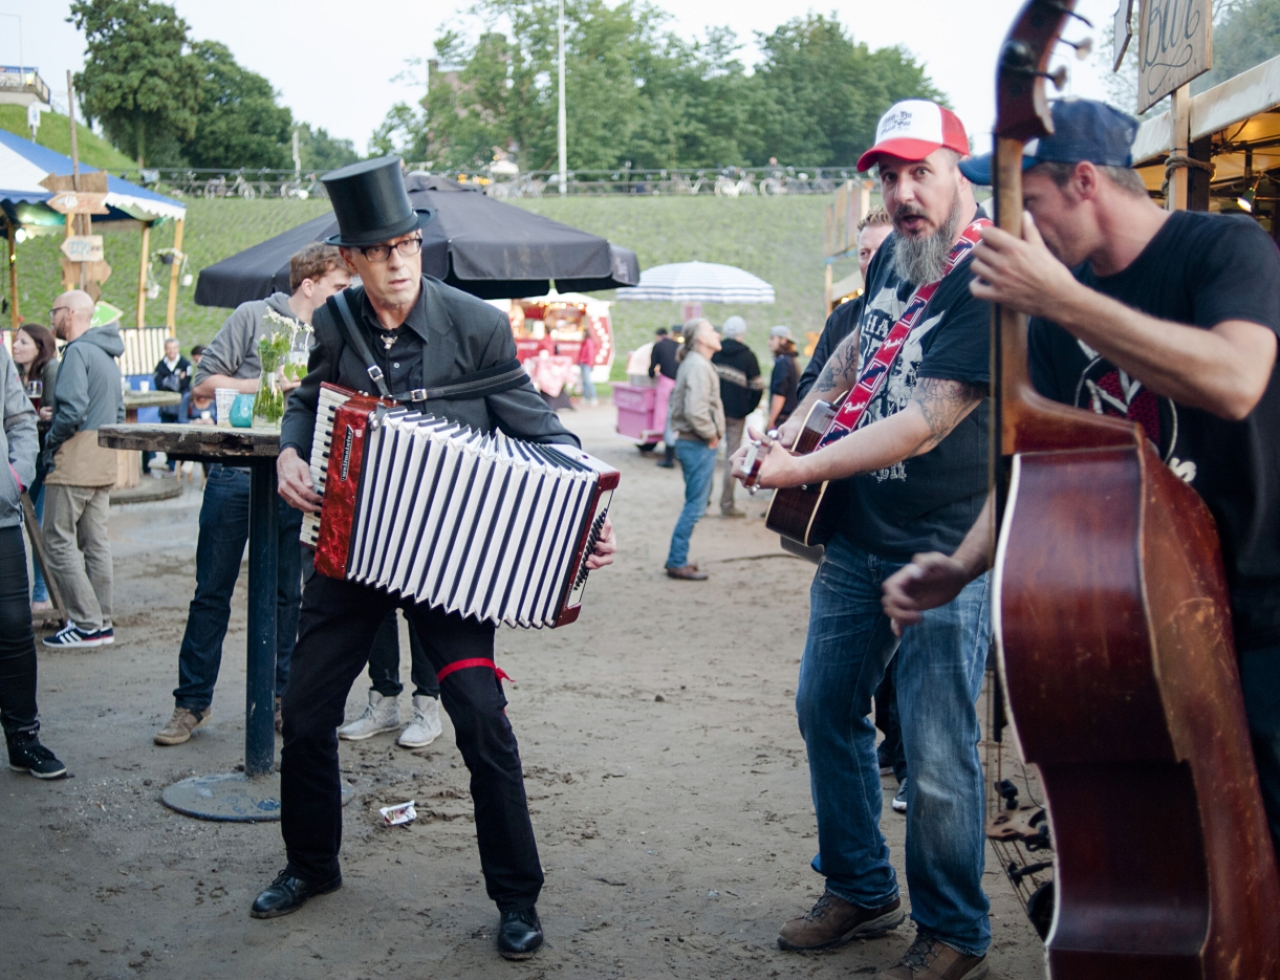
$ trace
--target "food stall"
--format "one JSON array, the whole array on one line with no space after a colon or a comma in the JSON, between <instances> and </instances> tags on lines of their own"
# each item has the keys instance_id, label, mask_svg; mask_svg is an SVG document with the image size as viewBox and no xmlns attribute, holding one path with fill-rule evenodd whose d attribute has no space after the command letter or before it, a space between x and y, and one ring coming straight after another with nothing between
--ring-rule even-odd
<instances>
[{"instance_id":1,"label":"food stall","mask_svg":"<svg viewBox=\"0 0 1280 980\"><path fill-rule=\"evenodd\" d=\"M589 338L594 342L595 352L592 358L591 377L595 383L608 382L614 355L614 347L609 302L577 293L558 293L554 291L542 296L507 300L488 301L508 314L517 346L517 355L540 391L553 400L565 398L564 388L577 388L579 381L578 367L580 351Z\"/></svg>"}]
</instances>

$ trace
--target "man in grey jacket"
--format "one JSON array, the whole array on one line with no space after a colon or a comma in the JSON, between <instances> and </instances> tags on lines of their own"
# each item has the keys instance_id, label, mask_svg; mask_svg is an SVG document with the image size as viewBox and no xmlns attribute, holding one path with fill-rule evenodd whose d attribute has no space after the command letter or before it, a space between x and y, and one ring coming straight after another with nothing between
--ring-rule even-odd
<instances>
[{"instance_id":1,"label":"man in grey jacket","mask_svg":"<svg viewBox=\"0 0 1280 980\"><path fill-rule=\"evenodd\" d=\"M3 424L0 428L0 454L8 464L0 469L0 721L5 733L11 770L28 772L40 779L51 779L64 775L67 769L40 741L36 693L36 651L28 601L25 548L21 529L22 519L21 493L34 480L38 447L36 413L24 392L14 364L0 344L0 409L3 413Z\"/></svg>"},{"instance_id":2,"label":"man in grey jacket","mask_svg":"<svg viewBox=\"0 0 1280 980\"><path fill-rule=\"evenodd\" d=\"M200 516L196 561L196 585L179 654L179 685L173 692L175 707L169 722L152 737L156 744L170 746L188 742L193 731L209 719L233 597L248 536L250 477L248 469L214 464L208 468ZM290 264L291 295L277 292L265 300L247 302L238 307L204 350L194 378L192 396L212 397L216 388L233 388L246 394L258 391L262 366L257 347L271 320L309 324L314 309L350 281L336 248L313 243L292 257ZM301 594L300 512L280 501L278 515L276 686L277 708L287 680L296 635Z\"/></svg>"},{"instance_id":3,"label":"man in grey jacket","mask_svg":"<svg viewBox=\"0 0 1280 980\"><path fill-rule=\"evenodd\" d=\"M107 529L110 488L117 482L117 451L98 445L97 428L125 421L121 374L115 359L125 351L117 324L91 327L95 301L85 292L76 289L58 296L50 314L55 335L66 342L56 385L57 406L45 444L45 510L43 524L51 574L61 587L70 622L59 633L42 641L53 648L92 648L113 643L112 608L112 561Z\"/></svg>"}]
</instances>

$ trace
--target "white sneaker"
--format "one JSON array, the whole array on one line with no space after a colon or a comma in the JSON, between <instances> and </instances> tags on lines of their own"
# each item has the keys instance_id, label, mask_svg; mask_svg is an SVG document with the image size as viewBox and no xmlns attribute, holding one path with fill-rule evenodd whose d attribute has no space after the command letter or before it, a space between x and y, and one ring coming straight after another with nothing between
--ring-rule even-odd
<instances>
[{"instance_id":1,"label":"white sneaker","mask_svg":"<svg viewBox=\"0 0 1280 980\"><path fill-rule=\"evenodd\" d=\"M414 710L414 718L411 724L407 726L397 740L398 745L409 748L419 748L431 744L442 732L439 699L428 695L415 695L412 699Z\"/></svg>"},{"instance_id":2,"label":"white sneaker","mask_svg":"<svg viewBox=\"0 0 1280 980\"><path fill-rule=\"evenodd\" d=\"M339 737L348 740L363 740L381 732L393 730L399 727L398 699L393 697L385 697L375 691L370 691L369 702L364 711L357 719L337 730Z\"/></svg>"}]
</instances>

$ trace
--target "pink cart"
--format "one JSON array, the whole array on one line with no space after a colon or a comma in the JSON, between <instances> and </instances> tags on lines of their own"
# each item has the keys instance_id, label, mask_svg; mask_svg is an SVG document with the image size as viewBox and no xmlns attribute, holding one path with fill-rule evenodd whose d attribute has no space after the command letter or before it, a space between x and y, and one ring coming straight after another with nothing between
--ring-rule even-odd
<instances>
[{"instance_id":1,"label":"pink cart","mask_svg":"<svg viewBox=\"0 0 1280 980\"><path fill-rule=\"evenodd\" d=\"M663 438L664 418L659 418L658 389L651 385L642 386L616 382L613 386L613 400L617 413L616 432L621 435L636 441L643 452L651 451Z\"/></svg>"}]
</instances>

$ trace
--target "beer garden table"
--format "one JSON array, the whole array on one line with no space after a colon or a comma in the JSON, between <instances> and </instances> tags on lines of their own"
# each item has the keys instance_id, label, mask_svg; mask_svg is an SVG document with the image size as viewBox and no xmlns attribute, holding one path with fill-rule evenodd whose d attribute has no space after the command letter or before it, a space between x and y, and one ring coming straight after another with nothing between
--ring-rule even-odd
<instances>
[{"instance_id":1,"label":"beer garden table","mask_svg":"<svg viewBox=\"0 0 1280 980\"><path fill-rule=\"evenodd\" d=\"M163 794L165 804L178 811L198 818L227 821L259 821L279 819L279 782L274 772L274 699L278 534L276 459L279 454L279 429L270 428L233 428L192 424L128 424L99 427L99 445L124 450L149 450L183 458L250 468L249 558L245 748L244 772L191 777L167 787ZM354 795L344 787L344 803Z\"/></svg>"}]
</instances>

